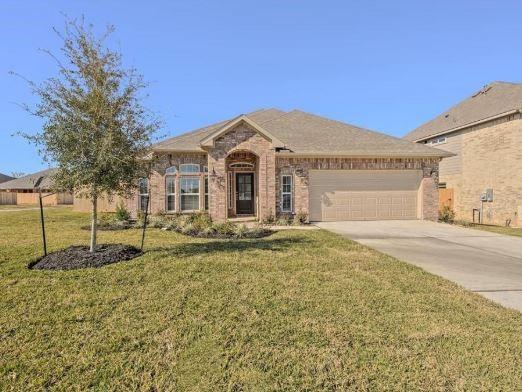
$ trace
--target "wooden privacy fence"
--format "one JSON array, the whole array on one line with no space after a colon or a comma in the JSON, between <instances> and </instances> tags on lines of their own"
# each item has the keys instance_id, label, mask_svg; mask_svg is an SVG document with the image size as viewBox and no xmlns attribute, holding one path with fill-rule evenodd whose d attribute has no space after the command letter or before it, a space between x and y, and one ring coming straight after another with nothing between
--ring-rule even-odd
<instances>
[{"instance_id":1,"label":"wooden privacy fence","mask_svg":"<svg viewBox=\"0 0 522 392\"><path fill-rule=\"evenodd\" d=\"M17 195L16 193L8 192L0 192L0 205L16 205L17 203Z\"/></svg>"},{"instance_id":2,"label":"wooden privacy fence","mask_svg":"<svg viewBox=\"0 0 522 392\"><path fill-rule=\"evenodd\" d=\"M448 188L446 189L439 189L439 209L441 209L446 206L451 207L449 208L453 209L454 203L454 192L452 188Z\"/></svg>"},{"instance_id":3,"label":"wooden privacy fence","mask_svg":"<svg viewBox=\"0 0 522 392\"><path fill-rule=\"evenodd\" d=\"M97 206L98 212L116 212L116 206L122 201L121 197L115 196L110 200L106 197L102 197L98 198L97 202ZM92 208L92 203L90 198L82 197L74 197L74 203L73 210L81 212L91 212Z\"/></svg>"},{"instance_id":4,"label":"wooden privacy fence","mask_svg":"<svg viewBox=\"0 0 522 392\"><path fill-rule=\"evenodd\" d=\"M0 205L38 205L39 203L38 197L38 193L4 192L0 192ZM46 196L43 200L43 205L62 205L73 204L73 195L69 193L60 193L49 195L49 193L42 193L42 196Z\"/></svg>"}]
</instances>

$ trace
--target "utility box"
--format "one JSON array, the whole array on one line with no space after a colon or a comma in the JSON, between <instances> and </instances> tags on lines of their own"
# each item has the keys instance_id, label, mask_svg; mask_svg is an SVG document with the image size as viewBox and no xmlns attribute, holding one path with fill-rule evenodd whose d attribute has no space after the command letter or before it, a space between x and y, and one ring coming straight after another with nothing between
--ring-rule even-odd
<instances>
[{"instance_id":1,"label":"utility box","mask_svg":"<svg viewBox=\"0 0 522 392\"><path fill-rule=\"evenodd\" d=\"M488 188L485 193L486 197L486 201L489 202L493 202L493 190L492 188Z\"/></svg>"}]
</instances>

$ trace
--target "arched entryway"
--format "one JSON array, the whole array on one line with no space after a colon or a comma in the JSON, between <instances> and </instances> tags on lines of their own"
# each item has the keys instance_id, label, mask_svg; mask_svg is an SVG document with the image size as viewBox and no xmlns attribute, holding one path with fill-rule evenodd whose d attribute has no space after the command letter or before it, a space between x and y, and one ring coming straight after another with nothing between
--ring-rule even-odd
<instances>
[{"instance_id":1,"label":"arched entryway","mask_svg":"<svg viewBox=\"0 0 522 392\"><path fill-rule=\"evenodd\" d=\"M259 173L259 159L255 154L249 151L234 151L228 155L225 161L226 162L227 218L244 217L256 217L259 210L258 183Z\"/></svg>"}]
</instances>

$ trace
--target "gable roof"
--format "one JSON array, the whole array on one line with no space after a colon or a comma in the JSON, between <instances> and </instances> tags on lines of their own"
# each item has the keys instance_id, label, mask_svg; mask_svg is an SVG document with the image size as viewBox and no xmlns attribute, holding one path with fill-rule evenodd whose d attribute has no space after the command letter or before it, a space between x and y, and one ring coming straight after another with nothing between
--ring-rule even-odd
<instances>
[{"instance_id":1,"label":"gable roof","mask_svg":"<svg viewBox=\"0 0 522 392\"><path fill-rule=\"evenodd\" d=\"M1 173L0 174L0 183L1 183L12 180L15 178Z\"/></svg>"},{"instance_id":2,"label":"gable roof","mask_svg":"<svg viewBox=\"0 0 522 392\"><path fill-rule=\"evenodd\" d=\"M241 123L245 123L246 124L268 140L276 147L284 147L284 144L280 141L268 131L257 124L246 115L241 115L229 121L224 127L219 128L206 137L200 141L200 146L213 146L215 139L224 134Z\"/></svg>"},{"instance_id":3,"label":"gable roof","mask_svg":"<svg viewBox=\"0 0 522 392\"><path fill-rule=\"evenodd\" d=\"M407 134L404 138L411 141L417 141L425 139L429 137L461 129L500 116L511 114L522 109L522 84L517 83L497 82L493 82L458 104L452 107L437 117L429 121Z\"/></svg>"},{"instance_id":4,"label":"gable roof","mask_svg":"<svg viewBox=\"0 0 522 392\"><path fill-rule=\"evenodd\" d=\"M279 154L334 156L385 157L442 157L454 155L441 150L403 140L398 138L352 125L296 110L286 112L276 109L266 109L239 116L231 120L222 122L190 132L180 136L168 139L153 146L154 151L185 151L204 152L201 145L224 133L239 121L253 123L260 132L284 146L284 150Z\"/></svg>"},{"instance_id":5,"label":"gable roof","mask_svg":"<svg viewBox=\"0 0 522 392\"><path fill-rule=\"evenodd\" d=\"M6 190L17 189L33 189L37 186L43 189L52 189L52 184L51 177L56 173L57 169L51 168L17 178L0 184L0 189ZM41 177L41 179L38 183L38 181Z\"/></svg>"},{"instance_id":6,"label":"gable roof","mask_svg":"<svg viewBox=\"0 0 522 392\"><path fill-rule=\"evenodd\" d=\"M224 126L232 120L228 119L184 134L164 140L153 145L153 150L158 151L168 151L172 150L181 152L185 151L189 152L204 152L200 145L201 141ZM265 122L286 113L277 109L261 109L244 115L248 117L248 118L256 123L256 124L261 125Z\"/></svg>"}]
</instances>

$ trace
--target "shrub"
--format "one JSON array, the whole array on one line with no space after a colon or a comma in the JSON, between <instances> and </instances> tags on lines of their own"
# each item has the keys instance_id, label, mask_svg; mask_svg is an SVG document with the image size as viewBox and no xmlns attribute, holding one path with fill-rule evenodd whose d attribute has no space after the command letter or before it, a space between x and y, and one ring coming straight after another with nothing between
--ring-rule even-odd
<instances>
[{"instance_id":1,"label":"shrub","mask_svg":"<svg viewBox=\"0 0 522 392\"><path fill-rule=\"evenodd\" d=\"M124 202L119 202L116 207L116 209L114 215L114 219L117 221L126 221L130 220L130 213L125 207L123 203Z\"/></svg>"},{"instance_id":2,"label":"shrub","mask_svg":"<svg viewBox=\"0 0 522 392\"><path fill-rule=\"evenodd\" d=\"M223 223L214 224L214 229L217 234L221 236L233 236L235 233L236 228L235 230L236 225L235 224L229 221L227 221Z\"/></svg>"},{"instance_id":3,"label":"shrub","mask_svg":"<svg viewBox=\"0 0 522 392\"><path fill-rule=\"evenodd\" d=\"M236 225L234 233L234 236L237 238L244 238L248 235L249 231L249 228L244 224L240 224L242 225Z\"/></svg>"},{"instance_id":4,"label":"shrub","mask_svg":"<svg viewBox=\"0 0 522 392\"><path fill-rule=\"evenodd\" d=\"M193 225L194 229L200 232L202 232L206 229L210 227L212 227L212 221L209 215L205 213L197 213L189 216L187 222Z\"/></svg>"},{"instance_id":5,"label":"shrub","mask_svg":"<svg viewBox=\"0 0 522 392\"><path fill-rule=\"evenodd\" d=\"M303 212L304 211L300 211L296 213L293 218L292 224L296 226L302 225L306 223L307 223L307 219L308 217L307 213Z\"/></svg>"},{"instance_id":6,"label":"shrub","mask_svg":"<svg viewBox=\"0 0 522 392\"><path fill-rule=\"evenodd\" d=\"M454 222L455 218L455 213L452 208L448 206L444 206L439 212L439 219L441 222L452 223Z\"/></svg>"},{"instance_id":7,"label":"shrub","mask_svg":"<svg viewBox=\"0 0 522 392\"><path fill-rule=\"evenodd\" d=\"M275 223L275 224L279 226L287 226L291 224L291 221L289 217L287 216L281 216L280 219L279 217Z\"/></svg>"}]
</instances>

